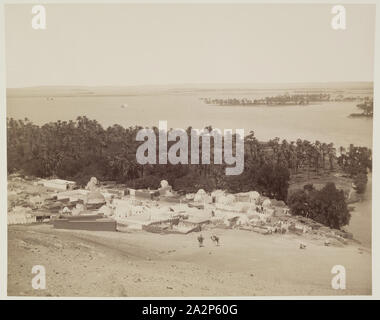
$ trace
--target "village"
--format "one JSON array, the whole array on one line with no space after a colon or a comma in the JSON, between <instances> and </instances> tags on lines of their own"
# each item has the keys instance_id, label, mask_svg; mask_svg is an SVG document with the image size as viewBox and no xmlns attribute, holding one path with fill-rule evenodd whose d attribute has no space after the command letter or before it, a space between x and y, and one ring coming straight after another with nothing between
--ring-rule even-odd
<instances>
[{"instance_id":1,"label":"village","mask_svg":"<svg viewBox=\"0 0 380 320\"><path fill-rule=\"evenodd\" d=\"M99 182L96 177L92 177L85 188L78 188L75 182L58 179L36 179L13 174L8 177L8 225L41 223L50 225L56 229L127 232L140 231L163 234L176 234L201 233L205 230L224 229L234 229L254 232L267 235L292 233L300 237L299 249L307 248L301 240L309 238L320 241L326 246L334 245L341 246L354 239L351 233L330 228L305 217L291 215L288 208L284 202L262 196L256 191L232 194L219 190L208 193L202 189L196 192L183 195L177 194L165 180L161 180L161 186L156 190L143 189L137 190L123 187L112 182Z\"/></svg>"}]
</instances>

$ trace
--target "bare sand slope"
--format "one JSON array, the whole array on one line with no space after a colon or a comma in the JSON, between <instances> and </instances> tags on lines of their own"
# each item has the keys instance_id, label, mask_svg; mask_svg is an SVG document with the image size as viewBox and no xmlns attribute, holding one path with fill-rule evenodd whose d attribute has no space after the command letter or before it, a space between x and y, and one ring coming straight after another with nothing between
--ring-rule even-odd
<instances>
[{"instance_id":1,"label":"bare sand slope","mask_svg":"<svg viewBox=\"0 0 380 320\"><path fill-rule=\"evenodd\" d=\"M299 249L300 237L293 235L275 235L267 236L247 231L229 230L204 231L205 247L199 248L196 238L198 234L180 235L162 235L143 232L122 233L118 232L100 232L56 230L49 225L35 225L31 226L8 226L8 296L136 296L244 296L269 295L371 295L371 253L369 249L362 249L355 245L350 245L339 247L325 247L321 242L301 240L308 245L304 251ZM331 288L331 268L337 264L345 266L347 274L347 290L335 290ZM31 285L33 265L43 265L46 269L47 288L43 290L34 290ZM219 247L215 246L209 238L212 233L219 234L221 242Z\"/></svg>"}]
</instances>

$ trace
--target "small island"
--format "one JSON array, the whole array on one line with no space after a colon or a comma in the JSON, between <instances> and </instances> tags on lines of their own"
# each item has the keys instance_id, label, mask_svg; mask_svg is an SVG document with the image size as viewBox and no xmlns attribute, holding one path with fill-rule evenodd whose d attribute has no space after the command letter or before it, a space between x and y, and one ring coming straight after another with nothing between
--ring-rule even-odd
<instances>
[{"instance_id":1,"label":"small island","mask_svg":"<svg viewBox=\"0 0 380 320\"><path fill-rule=\"evenodd\" d=\"M362 112L360 113L354 113L350 114L350 117L358 117L373 118L373 99L366 97L363 103L357 105L358 108L362 110Z\"/></svg>"},{"instance_id":2,"label":"small island","mask_svg":"<svg viewBox=\"0 0 380 320\"><path fill-rule=\"evenodd\" d=\"M250 106L273 105L308 105L309 103L325 101L330 101L330 94L321 93L311 94L291 94L287 93L282 95L270 96L263 98L256 99L242 98L228 98L224 99L200 98L207 104L223 106Z\"/></svg>"}]
</instances>

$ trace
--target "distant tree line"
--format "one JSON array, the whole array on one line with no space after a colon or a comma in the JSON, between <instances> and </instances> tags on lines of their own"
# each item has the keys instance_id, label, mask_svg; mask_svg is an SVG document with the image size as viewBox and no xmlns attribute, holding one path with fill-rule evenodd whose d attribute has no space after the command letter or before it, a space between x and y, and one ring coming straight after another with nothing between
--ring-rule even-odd
<instances>
[{"instance_id":1,"label":"distant tree line","mask_svg":"<svg viewBox=\"0 0 380 320\"><path fill-rule=\"evenodd\" d=\"M360 117L362 116L372 118L373 116L373 99L366 97L363 103L357 105L357 109L358 108L362 110L362 113L353 113L349 116L354 117Z\"/></svg>"},{"instance_id":2,"label":"distant tree line","mask_svg":"<svg viewBox=\"0 0 380 320\"><path fill-rule=\"evenodd\" d=\"M81 185L86 184L92 175L103 181L113 180L135 188L157 188L162 179L167 180L175 190L182 192L195 192L201 188L210 191L216 189L224 189L230 192L241 192L256 190L266 196L280 200L287 200L290 176L302 170L308 173L333 170L337 164L354 177L371 167L371 149L352 146L343 156L337 157L333 143L310 142L306 140L289 141L276 138L266 142L257 141L253 131L245 136L244 172L237 176L225 176L225 165L205 164L198 165L186 164L171 165L173 164L141 165L136 161L136 150L142 142L136 141L136 134L142 127L137 126L126 128L116 124L105 129L95 120L91 120L86 117L79 117L74 121L57 121L38 126L27 119L21 120L7 119L7 151L8 173L20 171L27 175L42 177L55 177L77 181ZM186 130L190 138L191 127ZM214 150L212 138L210 151ZM158 128L154 127L154 130L158 136Z\"/></svg>"},{"instance_id":3,"label":"distant tree line","mask_svg":"<svg viewBox=\"0 0 380 320\"><path fill-rule=\"evenodd\" d=\"M203 101L207 104L211 104L223 106L223 105L236 106L266 105L306 105L310 102L330 101L330 95L322 93L308 94L291 94L293 95L287 94L282 95L270 96L263 98L258 99L240 98L242 99L234 98L228 98L224 99L216 98L203 98Z\"/></svg>"}]
</instances>

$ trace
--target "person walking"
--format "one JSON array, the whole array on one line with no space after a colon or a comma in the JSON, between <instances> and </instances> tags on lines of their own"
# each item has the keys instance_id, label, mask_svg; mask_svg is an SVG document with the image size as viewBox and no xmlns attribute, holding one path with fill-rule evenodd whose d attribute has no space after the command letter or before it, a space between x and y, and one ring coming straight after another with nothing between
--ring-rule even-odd
<instances>
[{"instance_id":1,"label":"person walking","mask_svg":"<svg viewBox=\"0 0 380 320\"><path fill-rule=\"evenodd\" d=\"M198 239L199 247L203 247L203 244L204 238L202 234L200 234L197 239Z\"/></svg>"}]
</instances>

